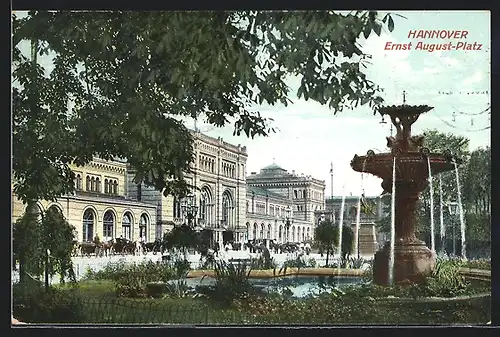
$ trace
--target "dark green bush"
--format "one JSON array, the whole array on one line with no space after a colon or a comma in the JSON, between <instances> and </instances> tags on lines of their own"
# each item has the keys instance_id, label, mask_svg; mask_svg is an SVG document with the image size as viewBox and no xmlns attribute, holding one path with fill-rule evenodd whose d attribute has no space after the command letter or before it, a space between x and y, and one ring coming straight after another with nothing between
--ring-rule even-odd
<instances>
[{"instance_id":1,"label":"dark green bush","mask_svg":"<svg viewBox=\"0 0 500 337\"><path fill-rule=\"evenodd\" d=\"M191 269L191 265L189 261L185 259L181 259L183 260L179 260L175 261L174 266L176 272L176 276L179 278L180 278L184 275Z\"/></svg>"},{"instance_id":2,"label":"dark green bush","mask_svg":"<svg viewBox=\"0 0 500 337\"><path fill-rule=\"evenodd\" d=\"M115 285L116 294L121 297L143 297L147 295L146 284L152 282L164 282L173 279L177 276L176 270L170 266L158 262L148 261L136 264L132 263L110 263L101 270L97 272L87 271L86 279L101 280L105 279L114 281Z\"/></svg>"},{"instance_id":3,"label":"dark green bush","mask_svg":"<svg viewBox=\"0 0 500 337\"><path fill-rule=\"evenodd\" d=\"M163 282L150 282L146 284L146 289L147 297L159 298L162 297L166 290L166 286L167 284Z\"/></svg>"},{"instance_id":4,"label":"dark green bush","mask_svg":"<svg viewBox=\"0 0 500 337\"><path fill-rule=\"evenodd\" d=\"M20 320L29 323L65 323L78 322L84 320L85 312L82 300L78 295L74 289L60 289L52 287L47 289L40 287L31 287L28 289L18 284L13 286L13 298L14 310L13 315Z\"/></svg>"}]
</instances>

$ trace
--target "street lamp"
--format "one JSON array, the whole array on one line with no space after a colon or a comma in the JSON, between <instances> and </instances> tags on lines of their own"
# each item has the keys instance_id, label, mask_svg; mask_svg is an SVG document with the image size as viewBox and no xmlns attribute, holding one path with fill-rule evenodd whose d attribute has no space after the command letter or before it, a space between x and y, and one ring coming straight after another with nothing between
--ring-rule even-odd
<instances>
[{"instance_id":1,"label":"street lamp","mask_svg":"<svg viewBox=\"0 0 500 337\"><path fill-rule=\"evenodd\" d=\"M282 221L285 226L286 232L286 237L287 243L289 240L289 231L290 227L293 223L292 209L289 204L285 210L286 212L285 217L282 218Z\"/></svg>"},{"instance_id":2,"label":"street lamp","mask_svg":"<svg viewBox=\"0 0 500 337\"><path fill-rule=\"evenodd\" d=\"M451 221L452 225L452 229L453 249L453 256L456 256L456 233L455 229L456 225L455 223L455 219L458 213L458 203L453 201L451 201L447 203L449 214L450 214L452 219Z\"/></svg>"},{"instance_id":3,"label":"street lamp","mask_svg":"<svg viewBox=\"0 0 500 337\"><path fill-rule=\"evenodd\" d=\"M198 207L196 204L195 196L193 195L188 195L187 197L182 200L181 208L183 216L187 219L188 223L186 224L190 227L194 228L196 225L196 216L198 212Z\"/></svg>"}]
</instances>

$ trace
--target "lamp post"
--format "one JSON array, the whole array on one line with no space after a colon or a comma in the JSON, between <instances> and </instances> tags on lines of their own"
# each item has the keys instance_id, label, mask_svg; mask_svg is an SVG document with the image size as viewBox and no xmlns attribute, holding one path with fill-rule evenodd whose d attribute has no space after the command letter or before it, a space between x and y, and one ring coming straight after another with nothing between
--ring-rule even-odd
<instances>
[{"instance_id":1,"label":"lamp post","mask_svg":"<svg viewBox=\"0 0 500 337\"><path fill-rule=\"evenodd\" d=\"M448 206L448 210L451 217L452 230L453 248L453 256L456 256L456 228L455 219L458 213L458 203L453 201L449 201L447 205Z\"/></svg>"},{"instance_id":2,"label":"lamp post","mask_svg":"<svg viewBox=\"0 0 500 337\"><path fill-rule=\"evenodd\" d=\"M187 221L187 226L194 228L196 225L196 216L198 212L198 207L196 204L195 196L193 195L188 195L187 197L183 199L181 206L182 213L185 219L186 217Z\"/></svg>"},{"instance_id":3,"label":"lamp post","mask_svg":"<svg viewBox=\"0 0 500 337\"><path fill-rule=\"evenodd\" d=\"M286 214L284 218L282 218L282 221L285 227L286 237L287 242L289 242L289 231L290 227L293 223L292 209L291 208L289 204L286 208Z\"/></svg>"}]
</instances>

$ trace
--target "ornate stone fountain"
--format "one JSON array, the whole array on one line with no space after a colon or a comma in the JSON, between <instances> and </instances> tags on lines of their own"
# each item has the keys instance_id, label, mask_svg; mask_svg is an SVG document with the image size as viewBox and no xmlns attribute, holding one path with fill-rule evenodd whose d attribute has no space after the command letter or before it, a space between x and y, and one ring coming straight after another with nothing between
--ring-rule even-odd
<instances>
[{"instance_id":1,"label":"ornate stone fountain","mask_svg":"<svg viewBox=\"0 0 500 337\"><path fill-rule=\"evenodd\" d=\"M392 152L376 154L372 150L368 151L366 156L359 156L355 155L351 162L351 166L355 171L369 173L379 177L383 179L382 186L385 192L392 193L392 185L393 158L396 157L396 195L394 265L394 282L419 282L432 271L435 264L435 255L423 242L415 237L415 213L419 195L428 185L429 170L427 161L429 158L432 176L454 169L453 158L449 150L442 153L430 153L429 149L424 146L424 136L411 136L411 127L416 121L420 115L434 109L426 105L414 106L404 105L382 107L378 111L381 115L389 117L397 132L395 137L387 137L387 145ZM388 276L390 241L385 246L375 254L373 269L374 283L381 285L388 285Z\"/></svg>"}]
</instances>

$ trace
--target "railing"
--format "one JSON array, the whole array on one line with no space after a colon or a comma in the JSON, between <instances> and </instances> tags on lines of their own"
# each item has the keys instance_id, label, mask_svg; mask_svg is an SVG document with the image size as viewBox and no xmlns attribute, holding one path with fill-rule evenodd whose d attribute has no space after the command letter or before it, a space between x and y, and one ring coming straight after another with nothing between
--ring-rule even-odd
<instances>
[{"instance_id":1,"label":"railing","mask_svg":"<svg viewBox=\"0 0 500 337\"><path fill-rule=\"evenodd\" d=\"M14 303L13 315L19 320L30 324L45 323L58 324L162 324L203 325L210 324L242 324L250 322L251 318L245 313L232 310L215 311L207 305L198 303L190 305L186 304L182 305L167 303L163 301L119 298L96 298L76 297L71 301L71 305L63 310L52 309L47 311L41 304L33 307L19 303Z\"/></svg>"}]
</instances>

